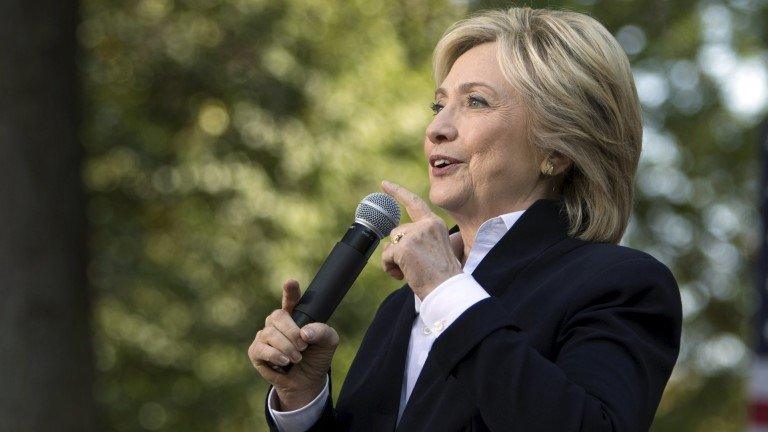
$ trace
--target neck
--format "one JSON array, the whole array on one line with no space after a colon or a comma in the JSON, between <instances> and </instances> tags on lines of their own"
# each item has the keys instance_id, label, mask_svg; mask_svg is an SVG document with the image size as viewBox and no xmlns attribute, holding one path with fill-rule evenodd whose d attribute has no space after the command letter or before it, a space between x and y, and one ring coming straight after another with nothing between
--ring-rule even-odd
<instances>
[{"instance_id":1,"label":"neck","mask_svg":"<svg viewBox=\"0 0 768 432\"><path fill-rule=\"evenodd\" d=\"M460 260L463 266L465 263L473 244L480 226L486 221L494 217L504 214L527 209L536 201L543 197L535 197L526 199L515 203L504 206L486 206L482 212L475 206L465 206L457 211L447 211L451 216L459 227L463 243L463 255Z\"/></svg>"}]
</instances>

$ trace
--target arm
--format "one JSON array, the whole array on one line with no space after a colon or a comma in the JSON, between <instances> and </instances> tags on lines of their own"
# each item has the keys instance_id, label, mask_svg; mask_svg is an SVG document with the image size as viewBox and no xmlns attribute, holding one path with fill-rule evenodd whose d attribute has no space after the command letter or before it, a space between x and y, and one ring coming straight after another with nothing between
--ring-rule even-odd
<instances>
[{"instance_id":1,"label":"arm","mask_svg":"<svg viewBox=\"0 0 768 432\"><path fill-rule=\"evenodd\" d=\"M271 418L270 429L274 427L280 432L304 431L314 424L321 416L327 400L329 397L329 383L330 379L327 375L325 386L318 396L307 405L296 410L290 411L280 411L279 399L275 391L274 387L270 389L267 399L267 410Z\"/></svg>"},{"instance_id":2,"label":"arm","mask_svg":"<svg viewBox=\"0 0 768 432\"><path fill-rule=\"evenodd\" d=\"M471 307L451 325L432 347L440 367L458 379L478 408L483 421L493 430L521 429L528 431L645 431L649 428L662 393L678 355L681 323L681 306L676 282L668 269L657 261L648 257L621 262L605 269L579 288L571 302L572 308L563 320L558 339L559 354L553 363L532 348L525 332L515 326L498 297L485 299Z\"/></svg>"},{"instance_id":3,"label":"arm","mask_svg":"<svg viewBox=\"0 0 768 432\"><path fill-rule=\"evenodd\" d=\"M424 324L433 329L433 337L437 337L442 330L448 327L468 308L489 295L474 279L470 274L462 273L447 280L440 285L425 298L421 305L420 316ZM271 431L285 432L304 431L313 426L312 430L321 430L332 426L334 417L333 406L330 396L330 374L325 386L319 395L307 405L294 411L280 411L279 401L273 387L268 393L265 410L267 420Z\"/></svg>"},{"instance_id":4,"label":"arm","mask_svg":"<svg viewBox=\"0 0 768 432\"><path fill-rule=\"evenodd\" d=\"M305 422L311 424L313 420L301 419L301 407L313 403L318 403L318 399L330 385L328 375L333 354L339 341L338 335L334 329L322 323L309 323L300 329L289 314L300 299L300 291L297 281L289 279L283 286L282 308L273 311L265 320L265 327L257 333L255 338L248 350L248 356L254 367L265 380L271 384L271 389L265 401L265 416L271 430L282 430L299 426L303 427ZM270 413L268 401L271 397L274 406L291 412L284 414L284 427L278 428ZM281 373L273 369L272 365L285 365L292 360L296 365L287 373Z\"/></svg>"},{"instance_id":5,"label":"arm","mask_svg":"<svg viewBox=\"0 0 768 432\"><path fill-rule=\"evenodd\" d=\"M437 335L443 330L447 328L461 315L474 304L491 296L478 283L470 273L461 273L448 279L442 283L425 297L420 306L419 316L423 324L430 328L433 335Z\"/></svg>"},{"instance_id":6,"label":"arm","mask_svg":"<svg viewBox=\"0 0 768 432\"><path fill-rule=\"evenodd\" d=\"M279 407L278 397L273 398L275 392L273 387L268 391L264 406L265 418L271 432L284 432L305 431L310 432L321 431L342 430L344 426L339 423L333 403L331 373L330 368L327 374L326 385L315 399L299 409L285 413L275 412ZM403 288L393 292L381 302L372 322L375 322L380 316L382 311L388 304ZM368 338L369 328L362 341ZM297 425L304 428L298 430ZM284 414L288 414L287 418Z\"/></svg>"},{"instance_id":7,"label":"arm","mask_svg":"<svg viewBox=\"0 0 768 432\"><path fill-rule=\"evenodd\" d=\"M273 408L276 407L276 401L272 400L274 390L270 388L265 404L265 416L270 432L301 432L305 431L309 432L335 430L335 413L331 393L331 389L330 370L326 382L326 386L316 399L311 402L306 406L295 411L287 413L278 413L273 418Z\"/></svg>"}]
</instances>

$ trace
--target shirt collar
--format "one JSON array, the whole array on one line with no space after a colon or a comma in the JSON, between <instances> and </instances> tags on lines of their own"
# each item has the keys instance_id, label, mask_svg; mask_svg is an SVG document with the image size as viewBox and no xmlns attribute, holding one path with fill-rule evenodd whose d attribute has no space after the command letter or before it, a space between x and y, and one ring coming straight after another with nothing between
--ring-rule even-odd
<instances>
[{"instance_id":1,"label":"shirt collar","mask_svg":"<svg viewBox=\"0 0 768 432\"><path fill-rule=\"evenodd\" d=\"M494 217L483 222L477 232L472 249L476 248L478 244L483 244L491 247L497 243L515 223L522 215L525 211L523 210L507 213ZM417 313L420 309L421 299L414 294L414 298L415 302L414 306Z\"/></svg>"}]
</instances>

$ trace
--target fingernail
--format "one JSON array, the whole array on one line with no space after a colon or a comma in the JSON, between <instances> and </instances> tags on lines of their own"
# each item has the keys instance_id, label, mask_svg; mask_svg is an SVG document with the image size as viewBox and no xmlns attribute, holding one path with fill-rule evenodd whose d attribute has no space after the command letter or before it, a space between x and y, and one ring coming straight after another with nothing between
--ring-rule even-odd
<instances>
[{"instance_id":1,"label":"fingernail","mask_svg":"<svg viewBox=\"0 0 768 432\"><path fill-rule=\"evenodd\" d=\"M301 351L305 350L308 346L307 344L302 341L299 341L299 347L298 347L300 351Z\"/></svg>"},{"instance_id":2,"label":"fingernail","mask_svg":"<svg viewBox=\"0 0 768 432\"><path fill-rule=\"evenodd\" d=\"M383 180L382 183L383 185L391 187L392 185L392 183L386 180Z\"/></svg>"},{"instance_id":3,"label":"fingernail","mask_svg":"<svg viewBox=\"0 0 768 432\"><path fill-rule=\"evenodd\" d=\"M313 339L314 335L314 331L311 329L303 329L302 331L307 339L311 341Z\"/></svg>"},{"instance_id":4,"label":"fingernail","mask_svg":"<svg viewBox=\"0 0 768 432\"><path fill-rule=\"evenodd\" d=\"M293 360L294 362L298 362L301 361L302 357L297 351L294 356L293 354Z\"/></svg>"},{"instance_id":5,"label":"fingernail","mask_svg":"<svg viewBox=\"0 0 768 432\"><path fill-rule=\"evenodd\" d=\"M282 365L286 365L291 362L290 361L289 358L283 355L282 354L279 358L280 364Z\"/></svg>"}]
</instances>

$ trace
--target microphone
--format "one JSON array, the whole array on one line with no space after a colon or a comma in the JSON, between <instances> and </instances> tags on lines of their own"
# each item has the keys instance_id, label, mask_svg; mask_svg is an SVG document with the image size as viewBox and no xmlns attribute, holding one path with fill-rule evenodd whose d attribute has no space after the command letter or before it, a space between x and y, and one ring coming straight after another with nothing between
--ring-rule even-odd
<instances>
[{"instance_id":1,"label":"microphone","mask_svg":"<svg viewBox=\"0 0 768 432\"><path fill-rule=\"evenodd\" d=\"M299 328L312 322L327 322L360 273L382 238L387 236L400 222L400 209L395 199L388 194L380 193L372 193L365 197L357 206L354 221L341 240L335 245L295 307L291 316ZM290 362L287 366L271 365L273 369L286 374L294 364Z\"/></svg>"}]
</instances>

